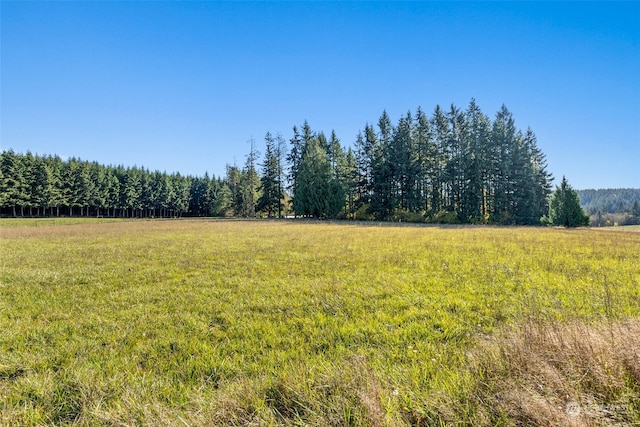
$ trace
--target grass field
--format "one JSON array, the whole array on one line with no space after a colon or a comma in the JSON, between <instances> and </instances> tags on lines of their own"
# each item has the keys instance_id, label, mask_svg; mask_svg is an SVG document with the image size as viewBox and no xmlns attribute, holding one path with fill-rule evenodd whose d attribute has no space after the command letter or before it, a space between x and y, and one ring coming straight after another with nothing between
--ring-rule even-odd
<instances>
[{"instance_id":1,"label":"grass field","mask_svg":"<svg viewBox=\"0 0 640 427\"><path fill-rule=\"evenodd\" d=\"M40 227L65 225L88 224L120 222L124 219L114 218L101 218L79 217L47 217L39 218L36 217L32 218L0 218L0 228L27 227Z\"/></svg>"},{"instance_id":2,"label":"grass field","mask_svg":"<svg viewBox=\"0 0 640 427\"><path fill-rule=\"evenodd\" d=\"M532 228L391 226L387 225L284 221L174 221L88 222L73 225L0 227L0 425L504 425L550 423L570 425L631 424L640 422L640 233ZM579 414L566 409L574 402L582 409Z\"/></svg>"}]
</instances>

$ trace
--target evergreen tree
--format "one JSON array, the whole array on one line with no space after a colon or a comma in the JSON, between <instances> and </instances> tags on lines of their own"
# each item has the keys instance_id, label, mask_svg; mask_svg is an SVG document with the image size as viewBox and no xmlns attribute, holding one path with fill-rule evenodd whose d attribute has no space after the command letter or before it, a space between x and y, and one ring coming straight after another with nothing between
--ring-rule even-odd
<instances>
[{"instance_id":1,"label":"evergreen tree","mask_svg":"<svg viewBox=\"0 0 640 427\"><path fill-rule=\"evenodd\" d=\"M344 192L338 180L332 177L331 167L327 155L326 150L317 139L312 138L305 148L303 157L298 172L293 202L294 211L297 215L310 216L321 218L335 218L341 213L344 206Z\"/></svg>"},{"instance_id":2,"label":"evergreen tree","mask_svg":"<svg viewBox=\"0 0 640 427\"><path fill-rule=\"evenodd\" d=\"M265 139L266 146L265 151L265 157L262 166L262 175L260 179L260 188L261 194L257 204L257 210L266 212L268 217L273 217L281 212L281 201L284 196L281 191L281 168L276 139L272 137L271 133L267 132Z\"/></svg>"},{"instance_id":3,"label":"evergreen tree","mask_svg":"<svg viewBox=\"0 0 640 427\"><path fill-rule=\"evenodd\" d=\"M285 140L280 133L276 133L276 143L275 145L277 162L278 166L278 193L282 197L278 204L278 217L283 217L283 213L285 196L285 166L286 144Z\"/></svg>"},{"instance_id":4,"label":"evergreen tree","mask_svg":"<svg viewBox=\"0 0 640 427\"><path fill-rule=\"evenodd\" d=\"M242 173L238 167L234 165L234 166L227 165L226 176L226 183L230 191L231 204L230 202L231 211L233 216L241 216L243 212L243 208L245 204L243 198L244 194L241 190L241 179Z\"/></svg>"},{"instance_id":5,"label":"evergreen tree","mask_svg":"<svg viewBox=\"0 0 640 427\"><path fill-rule=\"evenodd\" d=\"M416 158L416 177L419 196L421 200L421 210L427 212L430 208L430 197L433 192L433 186L435 178L435 165L437 153L437 149L433 139L430 123L428 118L421 108L419 107L416 113L416 122L414 130L415 150L417 151Z\"/></svg>"},{"instance_id":6,"label":"evergreen tree","mask_svg":"<svg viewBox=\"0 0 640 427\"><path fill-rule=\"evenodd\" d=\"M224 180L219 178L212 180L210 188L210 194L209 199L211 202L209 209L210 215L215 216L225 216L227 212L231 207L232 197L230 189Z\"/></svg>"},{"instance_id":7,"label":"evergreen tree","mask_svg":"<svg viewBox=\"0 0 640 427\"><path fill-rule=\"evenodd\" d=\"M80 216L89 216L89 207L94 198L96 184L91 178L89 163L85 161L79 161L76 170L75 168L74 185L76 194L75 195L76 204L80 209Z\"/></svg>"},{"instance_id":8,"label":"evergreen tree","mask_svg":"<svg viewBox=\"0 0 640 427\"><path fill-rule=\"evenodd\" d=\"M553 181L553 175L547 169L546 155L537 147L537 140L533 131L529 128L524 137L528 139L528 144L531 154L531 161L533 166L535 185L535 195L536 207L535 211L536 223L539 223L541 218L548 212L548 207L549 197L552 192L551 182Z\"/></svg>"},{"instance_id":9,"label":"evergreen tree","mask_svg":"<svg viewBox=\"0 0 640 427\"><path fill-rule=\"evenodd\" d=\"M78 166L78 161L74 158L72 158L63 163L63 167L61 173L61 181L62 199L65 201L63 206L67 207L68 215L73 216L74 214L74 208L79 205L77 186L76 178Z\"/></svg>"},{"instance_id":10,"label":"evergreen tree","mask_svg":"<svg viewBox=\"0 0 640 427\"><path fill-rule=\"evenodd\" d=\"M29 197L26 179L26 175L23 164L22 157L18 155L11 150L3 151L0 166L4 180L3 178L4 207L11 208L13 217L17 216L17 207L21 207L21 216L24 216L24 207Z\"/></svg>"},{"instance_id":11,"label":"evergreen tree","mask_svg":"<svg viewBox=\"0 0 640 427\"><path fill-rule=\"evenodd\" d=\"M511 223L512 207L512 193L513 189L510 184L512 167L511 160L512 160L511 151L514 147L516 142L516 130L512 114L504 104L498 112L492 126L491 141L492 184L493 200L491 211L492 222L499 223Z\"/></svg>"},{"instance_id":12,"label":"evergreen tree","mask_svg":"<svg viewBox=\"0 0 640 427\"><path fill-rule=\"evenodd\" d=\"M49 179L50 175L47 169L47 165L45 164L44 159L36 158L33 167L33 177L31 189L31 205L37 208L37 216L41 216L41 210L44 213L49 205L49 201L48 196L50 192L49 190L51 186Z\"/></svg>"},{"instance_id":13,"label":"evergreen tree","mask_svg":"<svg viewBox=\"0 0 640 427\"><path fill-rule=\"evenodd\" d=\"M370 205L374 189L373 170L376 159L379 155L379 144L377 135L372 125L366 124L364 130L364 134L359 133L356 140L355 149L356 147L355 158L358 178L357 181L357 206Z\"/></svg>"},{"instance_id":14,"label":"evergreen tree","mask_svg":"<svg viewBox=\"0 0 640 427\"><path fill-rule=\"evenodd\" d=\"M390 119L386 111L383 112L378 122L379 133L376 145L371 150L370 202L369 212L378 218L383 220L387 220L391 218L396 207L397 190L394 182L396 174L391 161L392 150L391 146L393 129Z\"/></svg>"},{"instance_id":15,"label":"evergreen tree","mask_svg":"<svg viewBox=\"0 0 640 427\"><path fill-rule=\"evenodd\" d=\"M6 202L7 202L8 197L4 176L2 169L2 167L0 167L0 212L3 207L4 207ZM5 153L0 153L0 166L2 162L1 160L1 156Z\"/></svg>"},{"instance_id":16,"label":"evergreen tree","mask_svg":"<svg viewBox=\"0 0 640 427\"><path fill-rule=\"evenodd\" d=\"M33 217L33 208L38 206L38 201L36 196L34 193L37 187L36 178L38 159L31 152L27 151L26 155L20 157L22 176L22 196L23 200L21 208L21 216L24 216L24 208L29 208L29 217Z\"/></svg>"},{"instance_id":17,"label":"evergreen tree","mask_svg":"<svg viewBox=\"0 0 640 427\"><path fill-rule=\"evenodd\" d=\"M577 192L569 185L565 177L563 176L561 184L552 195L549 205L549 222L554 225L558 225L566 227L572 227L585 226L589 224L589 218L584 212L581 206Z\"/></svg>"},{"instance_id":18,"label":"evergreen tree","mask_svg":"<svg viewBox=\"0 0 640 427\"><path fill-rule=\"evenodd\" d=\"M250 140L250 151L247 158L241 181L241 185L243 194L244 205L243 210L243 216L248 217L255 217L258 197L258 192L259 180L256 168L257 157L260 155L255 148L255 143L252 137Z\"/></svg>"},{"instance_id":19,"label":"evergreen tree","mask_svg":"<svg viewBox=\"0 0 640 427\"><path fill-rule=\"evenodd\" d=\"M344 167L339 169L338 174L338 178L345 192L346 199L345 214L353 214L356 210L356 204L358 181L359 176L357 167L356 158L352 149L348 148L345 158Z\"/></svg>"},{"instance_id":20,"label":"evergreen tree","mask_svg":"<svg viewBox=\"0 0 640 427\"><path fill-rule=\"evenodd\" d=\"M511 189L510 201L511 221L516 224L534 224L537 219L535 212L536 203L535 180L527 139L518 131L513 148L510 153L511 157L510 161L511 169L509 173L510 179L509 185Z\"/></svg>"},{"instance_id":21,"label":"evergreen tree","mask_svg":"<svg viewBox=\"0 0 640 427\"><path fill-rule=\"evenodd\" d=\"M115 168L109 168L107 172L106 185L105 206L107 210L107 216L117 216L116 211L120 206L120 181L117 176Z\"/></svg>"},{"instance_id":22,"label":"evergreen tree","mask_svg":"<svg viewBox=\"0 0 640 427\"><path fill-rule=\"evenodd\" d=\"M434 142L436 149L436 156L434 167L432 192L431 214L434 215L444 210L451 205L448 201L450 192L449 181L445 173L447 166L451 160L451 153L449 149L450 131L448 120L445 114L438 104L436 106L431 119Z\"/></svg>"},{"instance_id":23,"label":"evergreen tree","mask_svg":"<svg viewBox=\"0 0 640 427\"><path fill-rule=\"evenodd\" d=\"M332 130L330 139L327 146L327 152L332 172L333 178L338 178L345 166L346 159L346 155L334 130Z\"/></svg>"},{"instance_id":24,"label":"evergreen tree","mask_svg":"<svg viewBox=\"0 0 640 427\"><path fill-rule=\"evenodd\" d=\"M189 212L195 216L204 216L209 215L209 208L210 202L209 198L210 194L209 187L211 183L207 172L203 178L194 178L191 182L190 195Z\"/></svg>"},{"instance_id":25,"label":"evergreen tree","mask_svg":"<svg viewBox=\"0 0 640 427\"><path fill-rule=\"evenodd\" d=\"M288 182L288 186L292 194L295 194L296 190L296 183L299 166L303 157L304 147L304 142L296 126L293 126L293 136L290 140L291 147L287 156L286 159L289 166L289 172L287 176Z\"/></svg>"},{"instance_id":26,"label":"evergreen tree","mask_svg":"<svg viewBox=\"0 0 640 427\"><path fill-rule=\"evenodd\" d=\"M188 177L184 177L179 173L175 173L170 177L174 191L174 197L172 205L172 209L176 217L182 217L184 213L188 211L191 185L191 179Z\"/></svg>"},{"instance_id":27,"label":"evergreen tree","mask_svg":"<svg viewBox=\"0 0 640 427\"><path fill-rule=\"evenodd\" d=\"M465 116L462 111L452 104L448 113L447 118L449 122L449 132L446 140L448 157L444 170L444 179L445 187L448 191L448 197L445 198L445 210L456 213L461 220L465 215L468 209L464 208L462 202L464 198L463 194L466 190L466 185L464 173L464 149L467 144L467 127Z\"/></svg>"},{"instance_id":28,"label":"evergreen tree","mask_svg":"<svg viewBox=\"0 0 640 427\"><path fill-rule=\"evenodd\" d=\"M463 200L462 219L466 222L487 222L487 197L489 190L490 157L489 148L490 119L481 112L474 99L472 99L465 113L468 128L467 138L464 146L463 167L466 184Z\"/></svg>"},{"instance_id":29,"label":"evergreen tree","mask_svg":"<svg viewBox=\"0 0 640 427\"><path fill-rule=\"evenodd\" d=\"M406 116L400 119L398 125L394 128L387 158L392 177L392 191L395 193L393 198L394 202L394 209L398 209L415 212L421 207L421 202L417 193L417 187L416 180L418 179L419 173L417 158L417 152L413 136L413 117L409 111Z\"/></svg>"}]
</instances>

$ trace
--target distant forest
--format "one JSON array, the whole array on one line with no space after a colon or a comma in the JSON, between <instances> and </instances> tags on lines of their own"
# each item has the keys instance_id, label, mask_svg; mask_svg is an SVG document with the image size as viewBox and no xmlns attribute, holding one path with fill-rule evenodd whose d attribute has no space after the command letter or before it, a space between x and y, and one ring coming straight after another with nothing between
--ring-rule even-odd
<instances>
[{"instance_id":1,"label":"distant forest","mask_svg":"<svg viewBox=\"0 0 640 427\"><path fill-rule=\"evenodd\" d=\"M586 189L577 191L581 204L586 212L590 214L603 213L625 213L631 211L635 203L640 203L640 189Z\"/></svg>"},{"instance_id":2,"label":"distant forest","mask_svg":"<svg viewBox=\"0 0 640 427\"><path fill-rule=\"evenodd\" d=\"M301 127L293 126L293 136L287 141L279 134L266 133L264 156L259 155L253 142L244 166L228 166L225 176L189 176L149 170L142 167L107 166L74 158L62 159L55 155L20 154L10 150L0 153L0 213L4 216L70 216L159 217L201 216L278 217L289 215L323 218L342 218L420 222L522 224L538 224L547 213L552 178L532 130L521 131L515 127L511 112L503 105L492 121L472 99L465 111L453 105L446 111L437 106L429 117L419 107L415 113L407 112L394 126L385 111L374 125L366 124L350 148L344 148L334 132L327 138L323 132L314 132L306 121Z\"/></svg>"},{"instance_id":3,"label":"distant forest","mask_svg":"<svg viewBox=\"0 0 640 427\"><path fill-rule=\"evenodd\" d=\"M629 225L640 224L640 189L588 189L577 191L583 209L590 215L590 223L594 226L625 225Z\"/></svg>"}]
</instances>

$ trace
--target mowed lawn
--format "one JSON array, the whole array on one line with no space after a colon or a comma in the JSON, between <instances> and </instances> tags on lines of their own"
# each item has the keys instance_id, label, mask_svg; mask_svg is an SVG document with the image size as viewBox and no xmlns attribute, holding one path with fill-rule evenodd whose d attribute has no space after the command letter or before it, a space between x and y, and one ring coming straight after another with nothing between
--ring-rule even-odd
<instances>
[{"instance_id":1,"label":"mowed lawn","mask_svg":"<svg viewBox=\"0 0 640 427\"><path fill-rule=\"evenodd\" d=\"M433 424L458 418L466 423L474 417L474 406L464 402L474 375L469 369L469 351L500 329L532 317L546 322L617 322L640 317L640 233L532 228L411 226L294 221L160 220L0 228L0 425L408 425Z\"/></svg>"}]
</instances>

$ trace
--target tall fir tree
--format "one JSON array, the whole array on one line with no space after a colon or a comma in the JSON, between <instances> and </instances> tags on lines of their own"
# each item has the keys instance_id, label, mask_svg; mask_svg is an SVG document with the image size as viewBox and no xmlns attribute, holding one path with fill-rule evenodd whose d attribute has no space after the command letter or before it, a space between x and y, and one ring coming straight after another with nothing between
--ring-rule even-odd
<instances>
[{"instance_id":1,"label":"tall fir tree","mask_svg":"<svg viewBox=\"0 0 640 427\"><path fill-rule=\"evenodd\" d=\"M569 185L567 179L563 176L560 187L557 187L550 200L549 207L549 222L554 225L569 227L587 226L589 223L589 217L583 212L577 192Z\"/></svg>"},{"instance_id":2,"label":"tall fir tree","mask_svg":"<svg viewBox=\"0 0 640 427\"><path fill-rule=\"evenodd\" d=\"M331 166L325 149L317 139L313 138L308 141L299 169L293 200L293 207L296 215L309 216L320 218L335 218L341 213L344 207L344 192L338 180L332 177Z\"/></svg>"},{"instance_id":3,"label":"tall fir tree","mask_svg":"<svg viewBox=\"0 0 640 427\"><path fill-rule=\"evenodd\" d=\"M512 207L511 199L512 189L510 185L511 173L512 169L511 162L512 158L511 153L515 145L516 135L516 130L513 117L511 113L504 104L498 112L492 126L491 141L492 148L491 153L492 177L491 175L493 199L491 209L492 222L499 223L511 223Z\"/></svg>"},{"instance_id":4,"label":"tall fir tree","mask_svg":"<svg viewBox=\"0 0 640 427\"><path fill-rule=\"evenodd\" d=\"M490 155L489 148L490 119L482 113L476 102L472 99L465 113L468 130L467 139L464 145L463 168L467 185L463 200L463 210L462 215L465 222L483 223L487 221L487 196L489 192Z\"/></svg>"},{"instance_id":5,"label":"tall fir tree","mask_svg":"<svg viewBox=\"0 0 640 427\"><path fill-rule=\"evenodd\" d=\"M266 213L270 218L280 214L281 210L281 202L284 196L281 191L281 168L276 139L268 131L265 137L265 157L262 166L262 174L260 178L260 188L261 194L257 204L257 209Z\"/></svg>"},{"instance_id":6,"label":"tall fir tree","mask_svg":"<svg viewBox=\"0 0 640 427\"><path fill-rule=\"evenodd\" d=\"M431 119L431 123L436 151L436 156L433 168L434 168L432 191L431 215L435 215L450 206L448 202L450 190L446 173L447 166L451 159L451 155L448 142L450 138L450 131L447 117L439 105L436 105Z\"/></svg>"}]
</instances>

